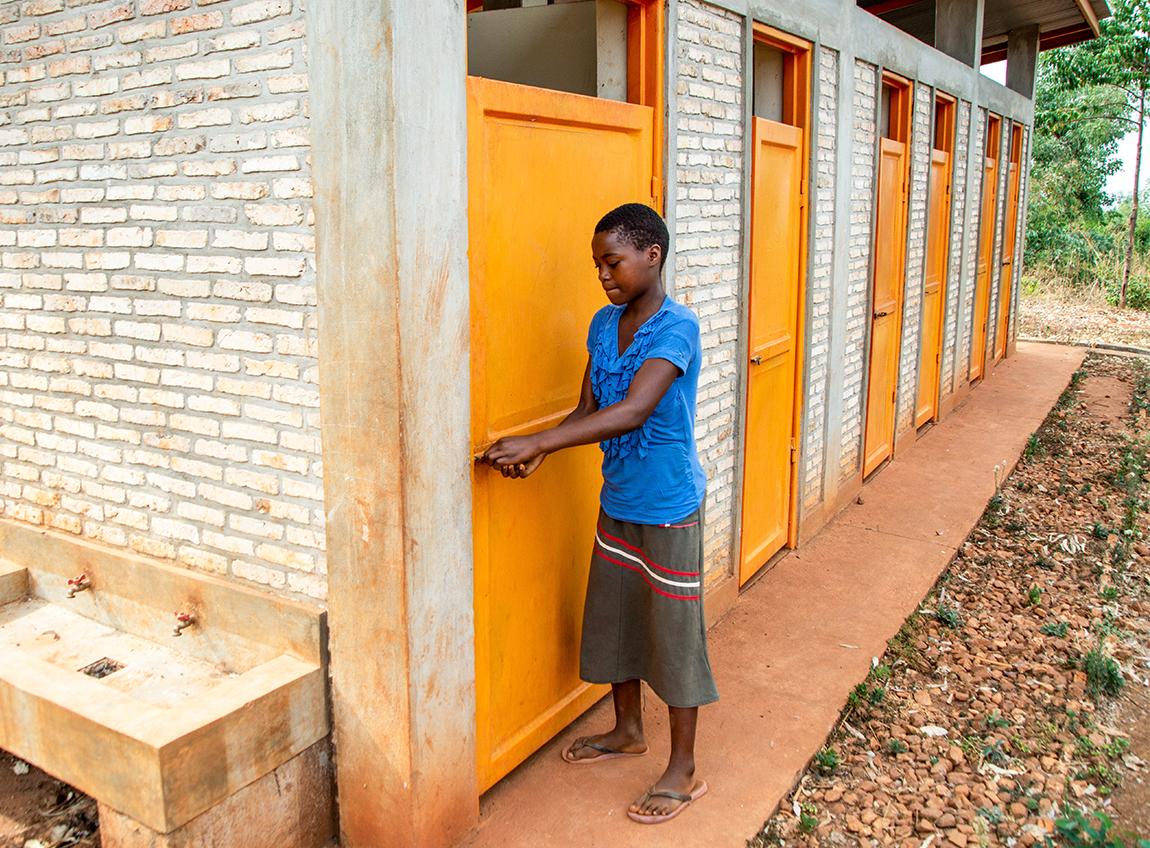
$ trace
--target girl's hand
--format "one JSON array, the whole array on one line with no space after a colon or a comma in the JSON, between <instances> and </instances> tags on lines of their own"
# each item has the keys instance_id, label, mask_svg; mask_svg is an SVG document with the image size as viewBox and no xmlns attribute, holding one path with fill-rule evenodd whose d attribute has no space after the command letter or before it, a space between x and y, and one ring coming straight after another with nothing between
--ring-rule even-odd
<instances>
[{"instance_id":1,"label":"girl's hand","mask_svg":"<svg viewBox=\"0 0 1150 848\"><path fill-rule=\"evenodd\" d=\"M499 469L505 477L526 477L538 467L545 455L537 435L511 436L499 440L486 451L483 458L488 464Z\"/></svg>"},{"instance_id":2,"label":"girl's hand","mask_svg":"<svg viewBox=\"0 0 1150 848\"><path fill-rule=\"evenodd\" d=\"M521 479L528 477L540 466L547 454L541 454L529 462L510 465L497 466L503 477Z\"/></svg>"}]
</instances>

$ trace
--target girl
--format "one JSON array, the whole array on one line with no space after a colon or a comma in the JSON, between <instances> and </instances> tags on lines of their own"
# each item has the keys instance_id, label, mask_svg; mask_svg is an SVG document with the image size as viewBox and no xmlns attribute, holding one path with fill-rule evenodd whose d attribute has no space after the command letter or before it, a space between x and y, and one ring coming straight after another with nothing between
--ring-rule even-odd
<instances>
[{"instance_id":1,"label":"girl","mask_svg":"<svg viewBox=\"0 0 1150 848\"><path fill-rule=\"evenodd\" d=\"M550 452L598 441L603 452L601 504L584 610L580 675L587 682L612 684L616 726L607 733L578 739L562 752L567 763L586 764L646 753L642 716L641 681L645 680L670 709L671 755L665 772L629 809L628 816L641 823L659 823L673 818L707 791L707 783L695 778L694 751L698 706L718 699L707 655L702 586L703 503L707 484L695 449L694 418L701 355L698 320L692 312L666 296L661 276L670 240L666 226L658 214L643 204L625 204L599 221L591 244L595 266L609 303L593 317L587 339L589 358L577 407L559 426L532 435L500 439L483 456L506 477L525 478L535 471Z\"/></svg>"}]
</instances>

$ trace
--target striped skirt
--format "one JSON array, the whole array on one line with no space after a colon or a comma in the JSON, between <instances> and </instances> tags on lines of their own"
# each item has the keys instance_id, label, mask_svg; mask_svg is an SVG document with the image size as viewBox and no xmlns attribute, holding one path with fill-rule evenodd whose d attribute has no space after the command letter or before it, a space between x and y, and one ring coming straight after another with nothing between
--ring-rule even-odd
<instances>
[{"instance_id":1,"label":"striped skirt","mask_svg":"<svg viewBox=\"0 0 1150 848\"><path fill-rule=\"evenodd\" d=\"M703 529L701 509L675 525L641 525L615 520L600 510L584 609L581 650L581 678L590 683L617 683L635 679L645 680L663 701L672 707L695 707L718 699L707 652L702 583Z\"/></svg>"}]
</instances>

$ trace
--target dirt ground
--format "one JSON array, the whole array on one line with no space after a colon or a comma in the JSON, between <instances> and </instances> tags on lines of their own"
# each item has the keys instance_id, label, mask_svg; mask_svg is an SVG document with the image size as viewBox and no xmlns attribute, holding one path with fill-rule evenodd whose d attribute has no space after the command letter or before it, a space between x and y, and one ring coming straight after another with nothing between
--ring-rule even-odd
<instances>
[{"instance_id":1,"label":"dirt ground","mask_svg":"<svg viewBox=\"0 0 1150 848\"><path fill-rule=\"evenodd\" d=\"M0 750L0 848L96 848L100 842L96 833L96 805L92 800L53 778Z\"/></svg>"},{"instance_id":2,"label":"dirt ground","mask_svg":"<svg viewBox=\"0 0 1150 848\"><path fill-rule=\"evenodd\" d=\"M1115 822L1109 834L1128 846L1149 846L1150 814L1150 548L1145 541L1150 473L1150 367L1141 357L1090 355L1038 432L949 567L852 694L837 727L778 812L747 845L895 845L905 848L960 848L989 845L1095 845L1086 829L1102 824L1099 813Z\"/></svg>"},{"instance_id":3,"label":"dirt ground","mask_svg":"<svg viewBox=\"0 0 1150 848\"><path fill-rule=\"evenodd\" d=\"M1104 295L1099 289L1071 292L1064 289L1053 289L1033 294L1024 294L1021 301L1018 333L1021 337L1055 341L1092 344L1107 343L1150 349L1150 313L1129 309L1121 310L1106 303Z\"/></svg>"}]
</instances>

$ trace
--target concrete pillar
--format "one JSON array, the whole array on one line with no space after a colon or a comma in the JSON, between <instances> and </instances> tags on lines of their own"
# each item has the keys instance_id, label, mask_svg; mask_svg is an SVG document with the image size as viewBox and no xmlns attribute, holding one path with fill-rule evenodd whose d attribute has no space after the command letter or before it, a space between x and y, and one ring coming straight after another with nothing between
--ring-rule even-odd
<instances>
[{"instance_id":1,"label":"concrete pillar","mask_svg":"<svg viewBox=\"0 0 1150 848\"><path fill-rule=\"evenodd\" d=\"M1040 29L1038 25L1032 25L1027 27L1011 30L1008 34L1007 66L1006 83L1008 87L1028 98L1033 98L1037 58L1040 38Z\"/></svg>"},{"instance_id":2,"label":"concrete pillar","mask_svg":"<svg viewBox=\"0 0 1150 848\"><path fill-rule=\"evenodd\" d=\"M467 256L465 17L460 0L344 0L307 3L318 275L320 383L329 587L330 666L341 845L347 848L451 845L475 824L478 809L476 788L469 418L469 290Z\"/></svg>"},{"instance_id":3,"label":"concrete pillar","mask_svg":"<svg viewBox=\"0 0 1150 848\"><path fill-rule=\"evenodd\" d=\"M984 17L985 0L936 0L935 37L935 48L975 68L979 67L981 60L982 37Z\"/></svg>"}]
</instances>

